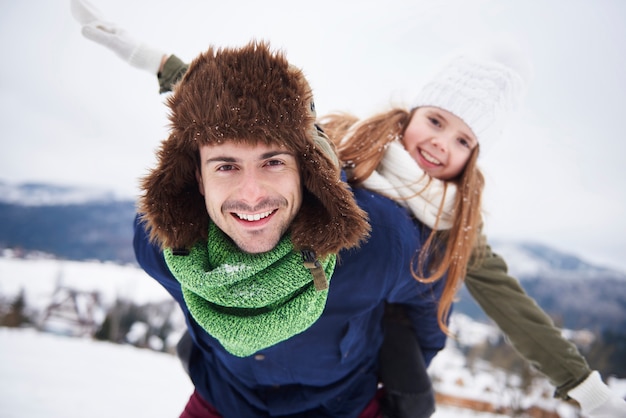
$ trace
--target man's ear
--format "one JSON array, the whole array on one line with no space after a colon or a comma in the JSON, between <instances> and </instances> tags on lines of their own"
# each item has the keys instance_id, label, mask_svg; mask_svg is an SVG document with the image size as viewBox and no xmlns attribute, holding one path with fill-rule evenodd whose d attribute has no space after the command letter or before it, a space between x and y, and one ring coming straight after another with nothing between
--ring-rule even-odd
<instances>
[{"instance_id":1,"label":"man's ear","mask_svg":"<svg viewBox=\"0 0 626 418\"><path fill-rule=\"evenodd\" d=\"M203 185L203 182L200 170L196 168L195 175L199 191L202 196L205 196Z\"/></svg>"}]
</instances>

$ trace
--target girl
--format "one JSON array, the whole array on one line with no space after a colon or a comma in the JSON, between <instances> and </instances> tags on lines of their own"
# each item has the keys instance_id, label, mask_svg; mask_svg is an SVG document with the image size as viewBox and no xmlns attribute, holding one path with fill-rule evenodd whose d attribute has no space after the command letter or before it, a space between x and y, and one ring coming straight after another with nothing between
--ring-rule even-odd
<instances>
[{"instance_id":1,"label":"girl","mask_svg":"<svg viewBox=\"0 0 626 418\"><path fill-rule=\"evenodd\" d=\"M351 184L381 193L409 208L417 219L433 229L417 263L422 268L425 254L436 252L435 263L428 266L429 277L415 276L418 281L431 282L439 279L447 273L448 277L439 306L439 324L447 331L447 320L456 293L464 281L471 294L508 337L517 350L548 376L558 386L556 395L566 399L575 398L590 417L626 416L626 402L610 392L602 382L597 371L590 372L585 361L572 344L564 340L547 315L528 297L515 279L507 275L505 260L492 252L481 232L482 222L480 209L484 178L477 165L480 147L499 138L509 112L517 108L531 71L523 59L511 50L491 50L487 55L462 55L455 58L424 86L411 109L396 108L360 121L348 114L334 114L322 118L321 123L326 132L335 143ZM393 354L395 348L385 348L395 342L386 337L381 356L381 370L402 370ZM397 331L396 335L406 341L409 334Z\"/></svg>"},{"instance_id":2,"label":"girl","mask_svg":"<svg viewBox=\"0 0 626 418\"><path fill-rule=\"evenodd\" d=\"M508 275L505 260L492 252L481 232L480 202L484 180L477 166L479 149L498 135L507 112L513 109L523 90L523 77L507 63L464 57L454 62L425 86L412 109L394 109L361 121L349 115L336 114L321 119L323 127L336 144L353 185L370 189L393 198L410 209L417 219L433 230L428 241L432 252L443 248L426 278L416 274L418 280L435 281L447 272L449 279L439 310L440 326L447 330L447 318L456 292L464 280L471 294L485 311L498 325L518 351L549 378L557 388L556 395L564 399L573 398L580 403L584 413L595 418L626 415L626 403L610 391L596 371L591 371L575 346L563 338L550 319L523 290L516 279ZM168 92L188 67L179 59L136 41L125 31L103 20L97 10L86 1L71 0L72 14L83 26L84 36L110 49L131 65L157 75L161 92ZM398 394L408 387L408 392L419 390L407 382L407 358L401 356L402 364L389 364L387 374L399 379ZM412 343L394 319L387 324L396 331L396 349ZM481 80L493 73L494 68L506 87L496 82L489 88L481 87ZM402 318L402 313L394 306L390 318ZM487 100L479 100L476 91L487 92ZM416 373L420 373L419 358L414 360ZM381 352L385 364L385 358L399 359ZM504 106L498 114L496 103ZM433 411L422 411L422 416L427 416Z\"/></svg>"},{"instance_id":3,"label":"girl","mask_svg":"<svg viewBox=\"0 0 626 418\"><path fill-rule=\"evenodd\" d=\"M321 126L335 143L351 184L381 193L408 207L417 219L433 230L421 254L443 250L435 259L439 261L428 267L431 272L430 277L415 277L421 281L436 281L447 273L449 277L439 308L439 321L441 328L447 330L447 319L456 293L466 275L467 267L480 235L481 217L481 198L485 180L477 165L480 144L497 139L508 113L518 105L526 83L520 73L530 74L530 70L525 68L518 70L497 58L508 58L506 50L493 50L493 56L482 57L467 55L456 57L422 89L418 97L416 106L410 110L396 108L360 121L348 114L329 115L321 119ZM475 261L480 262L482 257L478 253ZM421 255L417 263L422 264L424 259Z\"/></svg>"}]
</instances>

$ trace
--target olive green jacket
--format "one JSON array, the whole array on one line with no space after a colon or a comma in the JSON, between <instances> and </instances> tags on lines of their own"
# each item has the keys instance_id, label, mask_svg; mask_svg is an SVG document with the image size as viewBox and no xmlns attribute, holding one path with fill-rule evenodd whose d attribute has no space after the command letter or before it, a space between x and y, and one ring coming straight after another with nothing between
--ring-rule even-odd
<instances>
[{"instance_id":1,"label":"olive green jacket","mask_svg":"<svg viewBox=\"0 0 626 418\"><path fill-rule=\"evenodd\" d=\"M484 311L498 326L516 350L536 368L550 379L551 383L557 387L556 396L567 400L567 392L587 378L591 371L586 361L579 352L575 345L564 338L551 319L524 290L517 279L507 274L507 265L502 257L492 252L490 245L484 244L484 257L479 266L468 268L465 284L469 292Z\"/></svg>"},{"instance_id":2,"label":"olive green jacket","mask_svg":"<svg viewBox=\"0 0 626 418\"><path fill-rule=\"evenodd\" d=\"M159 93L164 93L172 91L174 84L180 79L188 69L188 65L174 55L171 55L166 61L157 76L160 88Z\"/></svg>"},{"instance_id":3,"label":"olive green jacket","mask_svg":"<svg viewBox=\"0 0 626 418\"><path fill-rule=\"evenodd\" d=\"M525 292L517 279L507 274L507 266L503 258L492 252L483 235L481 242L482 261L478 267L469 267L465 284L470 293L484 311L498 326L518 352L535 367L549 378L551 382L557 389L555 395L567 400L567 392L587 378L591 371L586 361L579 352L575 345L564 338L549 316ZM162 70L158 75L160 93L171 91L173 86L186 72L188 65L172 54L165 63Z\"/></svg>"}]
</instances>

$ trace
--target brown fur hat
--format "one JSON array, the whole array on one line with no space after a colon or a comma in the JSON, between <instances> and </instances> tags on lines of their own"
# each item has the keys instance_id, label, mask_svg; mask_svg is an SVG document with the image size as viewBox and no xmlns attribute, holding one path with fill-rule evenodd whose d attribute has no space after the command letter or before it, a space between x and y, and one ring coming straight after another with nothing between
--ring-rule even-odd
<instances>
[{"instance_id":1,"label":"brown fur hat","mask_svg":"<svg viewBox=\"0 0 626 418\"><path fill-rule=\"evenodd\" d=\"M334 152L325 135L315 127L315 111L311 88L300 70L290 65L282 53L272 52L267 44L262 42L252 42L241 48L210 48L195 59L168 99L171 127L169 137L163 142L157 153L158 165L141 181L142 195L139 202L139 211L148 228L151 239L164 248L188 248L200 240L206 240L209 220L204 199L200 193L195 174L199 166L199 146L230 141L253 143L281 144L296 153L304 188L302 206L290 228L292 241L297 249L313 250L320 257L356 246L367 236L369 229L366 213L358 207L351 192L341 180Z\"/></svg>"}]
</instances>

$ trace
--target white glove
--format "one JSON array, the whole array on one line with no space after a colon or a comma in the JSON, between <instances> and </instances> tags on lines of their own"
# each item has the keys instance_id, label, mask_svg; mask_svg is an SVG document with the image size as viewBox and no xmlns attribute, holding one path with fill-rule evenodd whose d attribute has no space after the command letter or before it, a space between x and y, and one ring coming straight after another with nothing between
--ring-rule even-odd
<instances>
[{"instance_id":1,"label":"white glove","mask_svg":"<svg viewBox=\"0 0 626 418\"><path fill-rule=\"evenodd\" d=\"M100 11L93 5L87 1L79 0L71 0L71 12L74 18L82 25L86 25L95 21L104 20Z\"/></svg>"},{"instance_id":2,"label":"white glove","mask_svg":"<svg viewBox=\"0 0 626 418\"><path fill-rule=\"evenodd\" d=\"M112 23L105 21L98 9L85 0L71 0L71 6L72 14L77 21L83 25L82 34L87 38L106 47L111 50L124 60L134 67L147 71L153 75L157 75L163 59L166 54L160 50L156 49L137 41L125 30Z\"/></svg>"},{"instance_id":3,"label":"white glove","mask_svg":"<svg viewBox=\"0 0 626 418\"><path fill-rule=\"evenodd\" d=\"M626 418L626 401L615 394L602 381L600 375L597 371L593 371L584 381L574 388L569 391L568 395L580 404L583 415L590 418Z\"/></svg>"}]
</instances>

